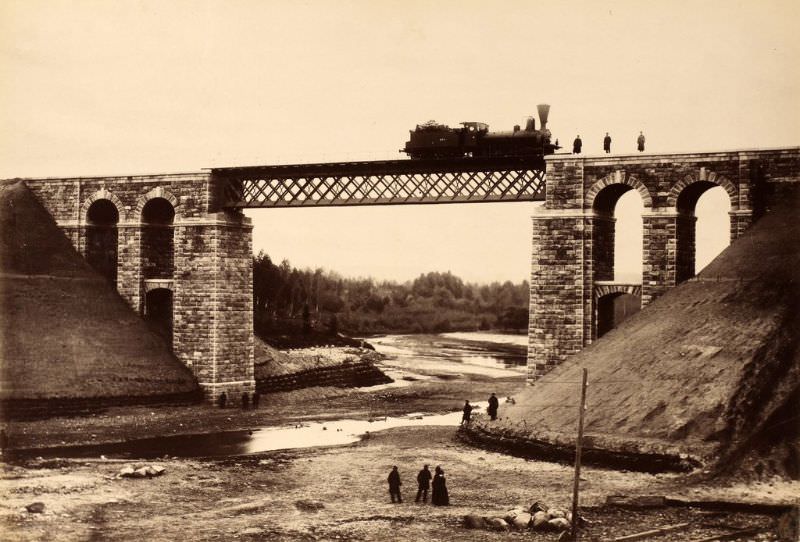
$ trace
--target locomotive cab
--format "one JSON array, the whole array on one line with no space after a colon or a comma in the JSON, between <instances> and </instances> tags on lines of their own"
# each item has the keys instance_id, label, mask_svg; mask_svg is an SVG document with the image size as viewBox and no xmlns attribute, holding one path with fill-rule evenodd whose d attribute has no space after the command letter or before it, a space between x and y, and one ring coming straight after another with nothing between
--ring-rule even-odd
<instances>
[{"instance_id":1,"label":"locomotive cab","mask_svg":"<svg viewBox=\"0 0 800 542\"><path fill-rule=\"evenodd\" d=\"M464 152L471 156L474 156L479 147L480 139L487 133L489 128L488 124L477 122L462 122L461 144Z\"/></svg>"}]
</instances>

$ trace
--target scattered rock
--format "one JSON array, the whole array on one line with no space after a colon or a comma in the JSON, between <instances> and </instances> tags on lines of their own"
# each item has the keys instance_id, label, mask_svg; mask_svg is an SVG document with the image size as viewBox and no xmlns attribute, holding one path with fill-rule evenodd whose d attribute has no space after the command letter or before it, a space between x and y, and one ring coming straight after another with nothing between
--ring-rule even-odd
<instances>
[{"instance_id":1,"label":"scattered rock","mask_svg":"<svg viewBox=\"0 0 800 542\"><path fill-rule=\"evenodd\" d=\"M548 528L560 531L569 529L570 527L569 521L566 520L566 518L555 518L547 521Z\"/></svg>"},{"instance_id":2,"label":"scattered rock","mask_svg":"<svg viewBox=\"0 0 800 542\"><path fill-rule=\"evenodd\" d=\"M119 475L121 477L132 477L134 473L134 469L133 468L129 466L125 466L120 470Z\"/></svg>"},{"instance_id":3,"label":"scattered rock","mask_svg":"<svg viewBox=\"0 0 800 542\"><path fill-rule=\"evenodd\" d=\"M508 523L502 518L490 518L486 520L487 527L492 530L499 531L508 531L509 527Z\"/></svg>"},{"instance_id":4,"label":"scattered rock","mask_svg":"<svg viewBox=\"0 0 800 542\"><path fill-rule=\"evenodd\" d=\"M259 528L253 527L245 529L239 533L242 535L259 535L263 533L263 530Z\"/></svg>"},{"instance_id":5,"label":"scattered rock","mask_svg":"<svg viewBox=\"0 0 800 542\"><path fill-rule=\"evenodd\" d=\"M532 518L531 514L524 512L514 517L511 523L515 529L520 530L524 530L528 528Z\"/></svg>"},{"instance_id":6,"label":"scattered rock","mask_svg":"<svg viewBox=\"0 0 800 542\"><path fill-rule=\"evenodd\" d=\"M25 507L28 512L31 513L43 513L45 508L45 504L41 502L35 502L30 504Z\"/></svg>"},{"instance_id":7,"label":"scattered rock","mask_svg":"<svg viewBox=\"0 0 800 542\"><path fill-rule=\"evenodd\" d=\"M532 521L531 524L534 529L539 529L543 527L550 519L548 513L540 510L534 513L532 517Z\"/></svg>"}]
</instances>

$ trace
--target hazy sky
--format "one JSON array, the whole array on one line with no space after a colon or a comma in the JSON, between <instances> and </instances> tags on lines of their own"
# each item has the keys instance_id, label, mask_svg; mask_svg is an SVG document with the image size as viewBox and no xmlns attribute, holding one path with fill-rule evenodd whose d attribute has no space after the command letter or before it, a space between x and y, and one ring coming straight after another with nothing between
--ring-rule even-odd
<instances>
[{"instance_id":1,"label":"hazy sky","mask_svg":"<svg viewBox=\"0 0 800 542\"><path fill-rule=\"evenodd\" d=\"M414 125L432 119L453 125L465 120L484 121L497 131L521 124L540 102L551 103L550 130L565 144L579 132L589 153L599 151L604 131L611 132L615 152L634 151L637 132L643 130L652 151L724 149L800 145L800 79L798 75L800 2L730 1L682 2L526 2L446 1L442 2L130 1L0 1L0 177L147 173L191 171L206 167L337 160L395 158ZM429 270L450 270L468 280L521 280L529 275L531 203L434 206L249 211L256 225L254 247L299 266L321 266L346 274L405 280Z\"/></svg>"}]
</instances>

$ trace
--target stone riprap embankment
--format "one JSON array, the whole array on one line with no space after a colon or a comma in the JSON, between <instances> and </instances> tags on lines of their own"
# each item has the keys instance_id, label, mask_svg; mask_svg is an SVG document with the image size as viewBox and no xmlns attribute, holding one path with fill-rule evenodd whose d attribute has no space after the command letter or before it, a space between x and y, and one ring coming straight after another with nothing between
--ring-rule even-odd
<instances>
[{"instance_id":1,"label":"stone riprap embankment","mask_svg":"<svg viewBox=\"0 0 800 542\"><path fill-rule=\"evenodd\" d=\"M279 351L270 347L260 339L256 339L256 358L255 371L257 392L264 393L293 390L311 387L360 387L391 383L391 379L382 372L374 363L383 357L374 351L364 348L340 347L317 347Z\"/></svg>"}]
</instances>

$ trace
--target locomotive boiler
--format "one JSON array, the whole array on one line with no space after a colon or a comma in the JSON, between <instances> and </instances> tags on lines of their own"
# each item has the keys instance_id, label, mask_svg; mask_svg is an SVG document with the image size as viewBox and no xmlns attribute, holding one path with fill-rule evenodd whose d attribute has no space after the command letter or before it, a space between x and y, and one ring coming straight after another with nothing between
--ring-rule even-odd
<instances>
[{"instance_id":1,"label":"locomotive boiler","mask_svg":"<svg viewBox=\"0 0 800 542\"><path fill-rule=\"evenodd\" d=\"M411 131L409 140L400 152L405 152L411 159L429 159L466 157L539 156L551 154L560 148L557 141L551 144L551 133L546 127L550 105L542 104L537 106L541 128L536 129L534 117L528 117L524 130L515 125L513 131L501 132L490 132L487 124L479 122L462 122L460 128L454 128L431 121L417 126Z\"/></svg>"}]
</instances>

